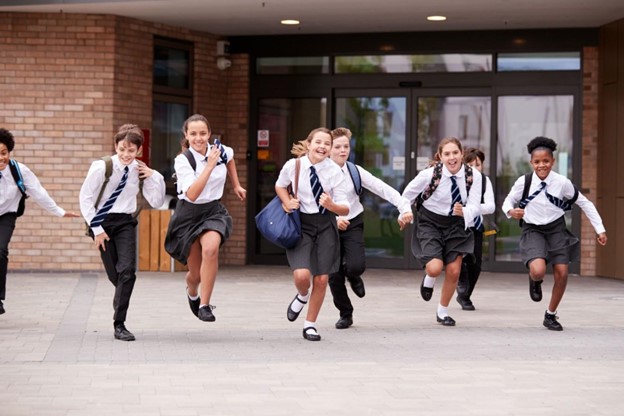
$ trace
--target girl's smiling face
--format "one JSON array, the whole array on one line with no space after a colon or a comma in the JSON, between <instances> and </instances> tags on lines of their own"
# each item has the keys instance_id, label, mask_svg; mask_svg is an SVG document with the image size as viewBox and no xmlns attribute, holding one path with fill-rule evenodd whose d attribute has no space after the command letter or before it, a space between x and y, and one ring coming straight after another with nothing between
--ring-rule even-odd
<instances>
[{"instance_id":1,"label":"girl's smiling face","mask_svg":"<svg viewBox=\"0 0 624 416\"><path fill-rule=\"evenodd\" d=\"M441 162L445 165L451 174L456 174L460 169L462 165L463 154L459 147L454 142L449 142L443 146L439 154Z\"/></svg>"},{"instance_id":2,"label":"girl's smiling face","mask_svg":"<svg viewBox=\"0 0 624 416\"><path fill-rule=\"evenodd\" d=\"M542 148L538 148L531 153L531 159L530 163L538 177L543 180L548 176L554 166L555 160L550 150Z\"/></svg>"},{"instance_id":3,"label":"girl's smiling face","mask_svg":"<svg viewBox=\"0 0 624 416\"><path fill-rule=\"evenodd\" d=\"M350 143L349 139L345 136L341 136L333 139L330 155L332 160L340 166L344 166L349 156L350 152Z\"/></svg>"},{"instance_id":4,"label":"girl's smiling face","mask_svg":"<svg viewBox=\"0 0 624 416\"><path fill-rule=\"evenodd\" d=\"M210 137L211 132L205 122L199 120L188 123L187 130L185 133L185 137L188 141L190 146L197 152L205 156L208 148L208 141Z\"/></svg>"},{"instance_id":5,"label":"girl's smiling face","mask_svg":"<svg viewBox=\"0 0 624 416\"><path fill-rule=\"evenodd\" d=\"M316 132L313 136L308 145L308 157L312 163L312 164L316 164L322 161L329 156L332 144L332 139L330 134L323 132Z\"/></svg>"},{"instance_id":6,"label":"girl's smiling face","mask_svg":"<svg viewBox=\"0 0 624 416\"><path fill-rule=\"evenodd\" d=\"M138 147L134 144L127 140L122 140L117 143L116 148L116 153L122 165L127 166L133 162L136 158L140 150L140 147Z\"/></svg>"}]
</instances>

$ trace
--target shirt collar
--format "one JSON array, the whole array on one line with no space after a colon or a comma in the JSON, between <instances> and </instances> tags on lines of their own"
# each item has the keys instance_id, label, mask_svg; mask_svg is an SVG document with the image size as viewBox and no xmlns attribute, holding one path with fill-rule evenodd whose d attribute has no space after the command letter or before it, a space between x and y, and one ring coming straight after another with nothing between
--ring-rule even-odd
<instances>
[{"instance_id":1,"label":"shirt collar","mask_svg":"<svg viewBox=\"0 0 624 416\"><path fill-rule=\"evenodd\" d=\"M111 157L111 159L113 163L113 169L116 170L123 171L125 167L120 161L118 156L116 155L115 155ZM133 171L136 167L138 164L136 160L136 159L128 165L129 171Z\"/></svg>"},{"instance_id":2,"label":"shirt collar","mask_svg":"<svg viewBox=\"0 0 624 416\"><path fill-rule=\"evenodd\" d=\"M206 150L206 154L203 155L195 150L191 147L189 147L189 149L191 153L195 158L195 159L199 161L203 161L207 156L208 153L210 149L210 145L209 145Z\"/></svg>"}]
</instances>

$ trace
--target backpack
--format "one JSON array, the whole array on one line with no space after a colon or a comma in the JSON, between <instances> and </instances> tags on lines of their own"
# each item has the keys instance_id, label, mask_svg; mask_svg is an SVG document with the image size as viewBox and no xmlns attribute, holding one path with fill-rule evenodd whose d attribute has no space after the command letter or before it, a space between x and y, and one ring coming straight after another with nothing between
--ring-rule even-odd
<instances>
[{"instance_id":1,"label":"backpack","mask_svg":"<svg viewBox=\"0 0 624 416\"><path fill-rule=\"evenodd\" d=\"M101 158L105 163L105 174L104 181L101 187L95 202L94 206L97 207L100 202L105 189L109 181L112 174L113 165L111 156L106 155ZM139 178L139 192L137 195L137 207L136 211L132 214L133 218L136 218L145 205L150 205L143 199L143 185L144 179ZM86 229L85 235L91 236L90 232L91 232L89 223L85 221Z\"/></svg>"},{"instance_id":2,"label":"backpack","mask_svg":"<svg viewBox=\"0 0 624 416\"><path fill-rule=\"evenodd\" d=\"M419 210L423 202L427 200L435 191L439 185L442 175L443 162L437 162L434 166L433 174L430 182L427 186L424 191L419 194L416 198L415 205L416 203L416 209ZM466 179L466 187L467 195L468 197L473 181L473 172L471 167L465 164L464 163L464 168ZM483 195L485 191L484 187L482 195L482 201L483 199Z\"/></svg>"},{"instance_id":3,"label":"backpack","mask_svg":"<svg viewBox=\"0 0 624 416\"><path fill-rule=\"evenodd\" d=\"M191 149L186 149L182 154L187 158L189 163L195 173L196 169L197 165L196 166L196 161L190 150ZM176 187L176 191L179 196L183 193L182 191L178 192L177 189L177 177L176 173L173 173L172 178L174 179L174 183Z\"/></svg>"},{"instance_id":4,"label":"backpack","mask_svg":"<svg viewBox=\"0 0 624 416\"><path fill-rule=\"evenodd\" d=\"M577 186L573 185L575 191L573 197L569 200L560 200L560 205L556 204L553 200L549 199L552 203L561 208L565 211L570 211L573 205L578 198L579 192ZM521 201L525 200L528 198L530 186L531 186L533 171L524 175L525 180L524 185ZM522 227L524 222L521 218L518 223Z\"/></svg>"},{"instance_id":5,"label":"backpack","mask_svg":"<svg viewBox=\"0 0 624 416\"><path fill-rule=\"evenodd\" d=\"M354 163L347 161L346 164L355 188L356 194L360 196L363 190L361 181L361 177L359 171Z\"/></svg>"},{"instance_id":6,"label":"backpack","mask_svg":"<svg viewBox=\"0 0 624 416\"><path fill-rule=\"evenodd\" d=\"M18 163L14 160L10 159L9 167L13 178L22 196L21 196L16 214L17 218L18 217L22 216L25 210L25 200L29 197L26 192L26 190Z\"/></svg>"}]
</instances>

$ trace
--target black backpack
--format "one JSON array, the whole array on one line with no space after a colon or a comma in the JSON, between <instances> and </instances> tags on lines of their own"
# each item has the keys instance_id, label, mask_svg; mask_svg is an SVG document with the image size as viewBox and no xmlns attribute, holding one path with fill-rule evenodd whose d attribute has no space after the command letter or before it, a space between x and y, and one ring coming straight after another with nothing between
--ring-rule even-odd
<instances>
[{"instance_id":1,"label":"black backpack","mask_svg":"<svg viewBox=\"0 0 624 416\"><path fill-rule=\"evenodd\" d=\"M10 159L9 167L13 178L22 196L19 202L18 207L16 214L17 218L18 217L22 216L25 210L25 200L29 197L26 192L26 190L18 163L14 160Z\"/></svg>"},{"instance_id":2,"label":"black backpack","mask_svg":"<svg viewBox=\"0 0 624 416\"><path fill-rule=\"evenodd\" d=\"M361 181L361 177L359 171L354 163L347 161L346 164L352 180L354 184L355 190L357 195L361 195L361 194L363 190Z\"/></svg>"}]
</instances>

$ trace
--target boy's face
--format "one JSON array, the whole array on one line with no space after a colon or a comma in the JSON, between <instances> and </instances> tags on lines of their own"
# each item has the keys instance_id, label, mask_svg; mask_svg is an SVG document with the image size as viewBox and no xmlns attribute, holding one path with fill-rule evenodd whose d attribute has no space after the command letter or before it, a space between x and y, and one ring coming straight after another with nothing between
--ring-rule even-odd
<instances>
[{"instance_id":1,"label":"boy's face","mask_svg":"<svg viewBox=\"0 0 624 416\"><path fill-rule=\"evenodd\" d=\"M0 170L3 170L8 166L10 158L10 152L9 152L7 147L4 143L0 143Z\"/></svg>"},{"instance_id":2,"label":"boy's face","mask_svg":"<svg viewBox=\"0 0 624 416\"><path fill-rule=\"evenodd\" d=\"M127 166L135 160L141 148L130 142L126 140L122 140L117 143L116 148L116 153L122 165Z\"/></svg>"},{"instance_id":3,"label":"boy's face","mask_svg":"<svg viewBox=\"0 0 624 416\"><path fill-rule=\"evenodd\" d=\"M548 176L554 166L555 160L552 154L549 150L543 149L538 149L533 151L531 155L531 159L530 163L538 177L543 180Z\"/></svg>"},{"instance_id":4,"label":"boy's face","mask_svg":"<svg viewBox=\"0 0 624 416\"><path fill-rule=\"evenodd\" d=\"M467 164L467 165L477 169L480 172L482 172L483 166L481 160L477 157L472 161L468 163Z\"/></svg>"},{"instance_id":5,"label":"boy's face","mask_svg":"<svg viewBox=\"0 0 624 416\"><path fill-rule=\"evenodd\" d=\"M342 136L334 139L333 141L330 155L332 160L338 164L339 166L343 166L346 162L350 154L350 144L349 140L346 136Z\"/></svg>"}]
</instances>

